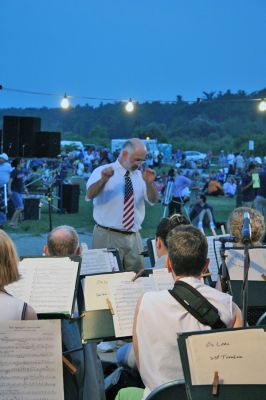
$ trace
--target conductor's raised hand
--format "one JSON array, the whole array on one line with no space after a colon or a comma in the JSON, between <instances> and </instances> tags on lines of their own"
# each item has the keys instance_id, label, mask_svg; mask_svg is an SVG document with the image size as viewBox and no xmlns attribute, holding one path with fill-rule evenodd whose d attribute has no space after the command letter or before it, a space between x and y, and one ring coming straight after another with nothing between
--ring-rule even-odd
<instances>
[{"instance_id":1,"label":"conductor's raised hand","mask_svg":"<svg viewBox=\"0 0 266 400\"><path fill-rule=\"evenodd\" d=\"M108 168L104 168L101 172L102 179L107 182L110 178L110 177L114 175L114 171L112 167L106 167Z\"/></svg>"},{"instance_id":2,"label":"conductor's raised hand","mask_svg":"<svg viewBox=\"0 0 266 400\"><path fill-rule=\"evenodd\" d=\"M142 176L146 183L149 183L147 184L154 182L154 181L156 177L156 172L150 168L146 168L146 169L142 171Z\"/></svg>"}]
</instances>

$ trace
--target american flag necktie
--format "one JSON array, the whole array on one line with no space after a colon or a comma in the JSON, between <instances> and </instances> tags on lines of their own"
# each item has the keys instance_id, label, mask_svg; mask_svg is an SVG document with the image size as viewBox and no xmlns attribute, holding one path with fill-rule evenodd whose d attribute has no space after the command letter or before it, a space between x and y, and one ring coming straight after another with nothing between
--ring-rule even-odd
<instances>
[{"instance_id":1,"label":"american flag necktie","mask_svg":"<svg viewBox=\"0 0 266 400\"><path fill-rule=\"evenodd\" d=\"M134 224L134 198L133 187L131 179L129 175L129 171L128 170L125 174L125 190L124 199L123 220L123 226L127 231L131 230Z\"/></svg>"}]
</instances>

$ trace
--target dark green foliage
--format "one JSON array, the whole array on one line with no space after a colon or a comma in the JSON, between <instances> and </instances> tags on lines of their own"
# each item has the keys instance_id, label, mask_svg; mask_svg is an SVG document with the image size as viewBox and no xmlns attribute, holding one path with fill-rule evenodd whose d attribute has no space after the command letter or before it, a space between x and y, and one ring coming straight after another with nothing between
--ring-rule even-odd
<instances>
[{"instance_id":1,"label":"dark green foliage","mask_svg":"<svg viewBox=\"0 0 266 400\"><path fill-rule=\"evenodd\" d=\"M64 139L81 140L85 143L94 143L100 145L110 146L110 139L116 138L145 137L155 138L160 142L172 143L174 148L193 149L204 151L211 150L216 153L222 149L226 151L232 150L236 151L247 150L248 140L253 139L255 143L255 154L260 155L266 155L266 113L259 112L257 108L258 104L257 100L266 97L266 89L248 95L240 89L237 93L233 93L229 90L224 93L203 92L203 98L190 104L182 100L182 96L178 95L176 103L147 102L135 105L137 109L132 113L127 113L122 102L104 104L94 107L87 105L74 107L68 110L42 108L38 109L0 109L0 117L6 115L37 116L42 118L42 130L61 131Z\"/></svg>"}]
</instances>

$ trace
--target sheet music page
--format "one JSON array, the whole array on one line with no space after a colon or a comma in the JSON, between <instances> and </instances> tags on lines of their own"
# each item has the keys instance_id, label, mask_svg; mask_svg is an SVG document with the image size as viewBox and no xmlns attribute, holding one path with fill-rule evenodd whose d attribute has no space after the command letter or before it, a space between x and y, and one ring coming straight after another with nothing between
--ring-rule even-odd
<instances>
[{"instance_id":1,"label":"sheet music page","mask_svg":"<svg viewBox=\"0 0 266 400\"><path fill-rule=\"evenodd\" d=\"M259 248L255 249L249 249L250 262L250 266L248 274L248 280L253 281L263 281L262 274L266 275L266 248ZM229 274L231 280L243 280L244 270L244 249L231 249L226 253L228 254L227 261L227 266Z\"/></svg>"},{"instance_id":2,"label":"sheet music page","mask_svg":"<svg viewBox=\"0 0 266 400\"><path fill-rule=\"evenodd\" d=\"M217 281L218 277L218 269L222 262L220 252L221 247L221 243L218 241L213 242L215 241L212 239L216 238L225 237L230 235L218 235L216 236L208 236L206 237L208 244L208 257L210 261L209 266L209 270L212 274L211 278L213 281ZM226 247L232 246L232 243L226 243ZM218 265L217 264L215 256L215 250L217 255ZM215 245L215 249L214 248Z\"/></svg>"},{"instance_id":3,"label":"sheet music page","mask_svg":"<svg viewBox=\"0 0 266 400\"><path fill-rule=\"evenodd\" d=\"M153 279L152 274L147 277L141 277L137 278L137 281L142 283L143 290L143 294L144 293L151 291L155 291L157 290L155 286L154 280Z\"/></svg>"},{"instance_id":4,"label":"sheet music page","mask_svg":"<svg viewBox=\"0 0 266 400\"><path fill-rule=\"evenodd\" d=\"M134 313L135 307L138 299L144 292L142 280L137 279L136 281L109 282L109 298L111 302L114 312L113 319L116 338L117 337L133 336L132 335ZM143 279L149 279L148 277Z\"/></svg>"},{"instance_id":5,"label":"sheet music page","mask_svg":"<svg viewBox=\"0 0 266 400\"><path fill-rule=\"evenodd\" d=\"M192 385L211 385L213 381L215 371L218 371L220 384L266 384L266 376L265 372L266 358L266 335L263 329L247 329L245 330L238 330L205 334L191 335L186 340L186 344L190 370Z\"/></svg>"},{"instance_id":6,"label":"sheet music page","mask_svg":"<svg viewBox=\"0 0 266 400\"><path fill-rule=\"evenodd\" d=\"M83 245L82 256L82 261L80 275L89 275L97 273L102 273L111 272L115 271L115 266L110 257L110 253L107 248L99 249L87 249Z\"/></svg>"},{"instance_id":7,"label":"sheet music page","mask_svg":"<svg viewBox=\"0 0 266 400\"><path fill-rule=\"evenodd\" d=\"M0 325L0 400L34 400L38 399L53 400L64 400L63 385L62 352L61 341L61 328L59 320L42 320L40 321L2 321Z\"/></svg>"},{"instance_id":8,"label":"sheet music page","mask_svg":"<svg viewBox=\"0 0 266 400\"><path fill-rule=\"evenodd\" d=\"M163 268L161 269L153 269L153 271L152 278L154 282L155 290L166 290L173 289L174 284L174 280L172 274L168 272L167 268Z\"/></svg>"},{"instance_id":9,"label":"sheet music page","mask_svg":"<svg viewBox=\"0 0 266 400\"><path fill-rule=\"evenodd\" d=\"M111 267L111 271L119 272L119 268L116 256L111 252L113 251L108 251L107 253L109 260L110 265Z\"/></svg>"},{"instance_id":10,"label":"sheet music page","mask_svg":"<svg viewBox=\"0 0 266 400\"><path fill-rule=\"evenodd\" d=\"M124 272L122 273L106 274L102 274L91 276L86 276L84 280L84 293L85 307L85 311L92 311L97 310L108 309L108 305L105 299L109 296L108 282L115 281L119 281L123 280L130 281L135 277L135 272Z\"/></svg>"},{"instance_id":11,"label":"sheet music page","mask_svg":"<svg viewBox=\"0 0 266 400\"><path fill-rule=\"evenodd\" d=\"M78 262L70 260L68 257L60 258L40 257L42 258L24 258L19 264L19 271L24 279L8 286L6 288L9 293L31 304L37 313L63 313L69 315L71 314L76 283L76 279L78 270ZM28 276L30 279L30 289L29 296L24 298L24 293L20 288L25 286L24 278L26 282ZM27 271L33 271L30 273Z\"/></svg>"},{"instance_id":12,"label":"sheet music page","mask_svg":"<svg viewBox=\"0 0 266 400\"><path fill-rule=\"evenodd\" d=\"M28 303L30 302L30 297L34 280L35 270L35 268L30 268L24 263L20 262L18 267L21 278L18 281L8 285L6 287L7 292L24 301Z\"/></svg>"}]
</instances>

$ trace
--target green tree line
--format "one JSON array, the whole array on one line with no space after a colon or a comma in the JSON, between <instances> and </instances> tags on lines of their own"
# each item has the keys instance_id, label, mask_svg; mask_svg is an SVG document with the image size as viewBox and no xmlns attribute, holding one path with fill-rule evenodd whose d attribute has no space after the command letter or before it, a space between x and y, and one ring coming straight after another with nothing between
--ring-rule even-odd
<instances>
[{"instance_id":1,"label":"green tree line","mask_svg":"<svg viewBox=\"0 0 266 400\"><path fill-rule=\"evenodd\" d=\"M81 140L85 143L92 143L109 147L111 139L115 138L146 137L155 138L162 143L170 143L176 148L206 151L212 150L215 154L222 149L226 151L236 151L247 150L248 140L255 140L255 154L260 155L266 155L266 112L258 112L258 99L266 97L266 89L249 94L241 90L236 93L230 91L214 93L203 92L203 97L192 103L185 102L180 95L176 97L176 102L170 103L152 102L136 103L134 112L126 113L123 102L100 104L96 107L87 104L83 106L78 105L67 110L63 110L59 108L0 108L0 118L5 115L26 116L36 116L42 118L42 131L61 131L63 139L76 140Z\"/></svg>"}]
</instances>

